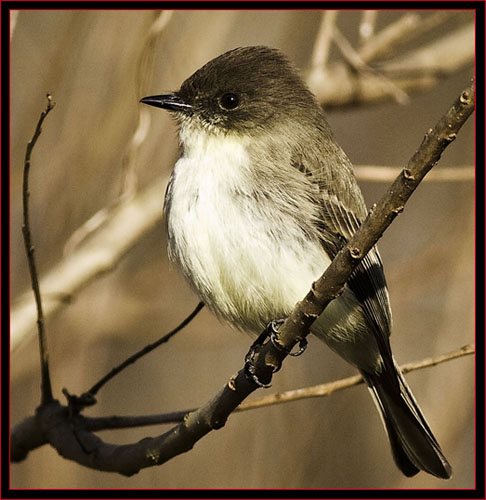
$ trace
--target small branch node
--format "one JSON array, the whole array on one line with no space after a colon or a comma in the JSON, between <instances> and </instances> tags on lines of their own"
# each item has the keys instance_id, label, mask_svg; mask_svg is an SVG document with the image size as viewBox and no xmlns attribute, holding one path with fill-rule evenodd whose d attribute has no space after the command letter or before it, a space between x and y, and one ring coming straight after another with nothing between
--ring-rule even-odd
<instances>
[{"instance_id":1,"label":"small branch node","mask_svg":"<svg viewBox=\"0 0 486 500\"><path fill-rule=\"evenodd\" d=\"M469 105L471 102L471 97L470 93L466 90L464 91L463 91L460 97L460 102L466 105Z\"/></svg>"},{"instance_id":2,"label":"small branch node","mask_svg":"<svg viewBox=\"0 0 486 500\"><path fill-rule=\"evenodd\" d=\"M77 396L69 393L69 392L66 388L62 388L62 392L66 398L70 409L74 413L78 413L86 407L92 406L97 403L95 396L89 393L85 393L80 396Z\"/></svg>"},{"instance_id":3,"label":"small branch node","mask_svg":"<svg viewBox=\"0 0 486 500\"><path fill-rule=\"evenodd\" d=\"M344 286L342 287L340 287L336 292L332 294L333 299L338 297L341 296L344 291Z\"/></svg>"},{"instance_id":4,"label":"small branch node","mask_svg":"<svg viewBox=\"0 0 486 500\"><path fill-rule=\"evenodd\" d=\"M46 110L46 112L52 111L51 110L55 107L56 103L52 100L52 95L48 92L46 95L47 100L48 102Z\"/></svg>"},{"instance_id":5,"label":"small branch node","mask_svg":"<svg viewBox=\"0 0 486 500\"><path fill-rule=\"evenodd\" d=\"M412 172L409 168L404 168L402 172L403 173L403 177L408 180L412 180L411 181L415 180L415 177Z\"/></svg>"},{"instance_id":6,"label":"small branch node","mask_svg":"<svg viewBox=\"0 0 486 500\"><path fill-rule=\"evenodd\" d=\"M228 381L228 385L227 383L229 389L235 392L237 389L236 385L236 381L238 374L238 372L236 372L236 373L232 375Z\"/></svg>"},{"instance_id":7,"label":"small branch node","mask_svg":"<svg viewBox=\"0 0 486 500\"><path fill-rule=\"evenodd\" d=\"M158 464L158 462L160 455L157 450L148 450L146 454L147 458L149 458L154 464Z\"/></svg>"}]
</instances>

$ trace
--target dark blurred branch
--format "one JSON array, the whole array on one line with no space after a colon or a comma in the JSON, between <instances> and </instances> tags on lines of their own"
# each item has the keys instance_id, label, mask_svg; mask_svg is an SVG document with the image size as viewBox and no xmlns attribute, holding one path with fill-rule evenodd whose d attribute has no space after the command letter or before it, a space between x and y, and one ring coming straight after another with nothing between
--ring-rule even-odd
<instances>
[{"instance_id":1,"label":"dark blurred branch","mask_svg":"<svg viewBox=\"0 0 486 500\"><path fill-rule=\"evenodd\" d=\"M41 133L44 120L55 105L52 101L51 95L47 93L47 107L41 114L32 138L27 144L24 164L23 179L23 224L22 229L33 291L36 305L39 348L41 360L41 404L47 404L53 400L49 369L49 365L47 343L44 325L44 320L40 290L38 276L36 268L30 225L29 214L29 177L31 162L31 156L35 145Z\"/></svg>"},{"instance_id":2,"label":"dark blurred branch","mask_svg":"<svg viewBox=\"0 0 486 500\"><path fill-rule=\"evenodd\" d=\"M145 438L137 443L119 446L105 443L86 428L85 419L78 414L73 414L56 401L39 407L35 419L42 436L64 457L98 470L117 472L124 475L133 475L143 468L162 464L180 454L190 450L197 441L213 430L221 428L229 416L247 396L259 387L247 377L245 367L238 371L213 399L197 410L186 415L183 421L165 433L154 438ZM428 171L436 164L445 148L455 139L457 133L474 109L474 81L461 94L450 109L439 121L435 127L427 132L422 143L408 164L383 197L372 209L357 232L336 256L323 275L312 285L312 289L302 301L297 303L292 312L279 329L279 344L290 351L293 346L309 333L309 328L330 301L338 295L352 272L398 214L403 211L405 204ZM276 348L271 341L255 349L254 365L258 379L265 383L270 381L273 373L287 356L287 352ZM12 438L12 458L24 457L32 446L24 442L17 449ZM18 426L12 430L12 437L18 433ZM27 419L20 427L33 420Z\"/></svg>"}]
</instances>

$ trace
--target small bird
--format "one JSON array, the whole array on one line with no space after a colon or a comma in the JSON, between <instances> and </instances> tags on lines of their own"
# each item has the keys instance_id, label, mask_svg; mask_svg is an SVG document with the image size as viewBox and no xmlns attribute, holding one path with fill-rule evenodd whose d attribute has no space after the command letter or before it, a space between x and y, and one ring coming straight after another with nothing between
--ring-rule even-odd
<instances>
[{"instance_id":1,"label":"small bird","mask_svg":"<svg viewBox=\"0 0 486 500\"><path fill-rule=\"evenodd\" d=\"M210 61L185 80L179 90L170 94L145 97L140 102L171 111L177 120L182 153L174 168L166 191L164 207L170 258L178 262L187 279L205 304L218 316L240 329L259 334L273 320L286 317L364 220L367 210L350 161L335 140L321 107L292 64L279 50L262 46L250 46L231 50ZM311 332L345 360L357 368L366 382L382 417L396 464L406 476L412 476L422 470L441 478L450 478L451 469L393 357L390 345L391 315L388 292L381 259L375 246L347 281L342 294L330 303L311 327Z\"/></svg>"}]
</instances>

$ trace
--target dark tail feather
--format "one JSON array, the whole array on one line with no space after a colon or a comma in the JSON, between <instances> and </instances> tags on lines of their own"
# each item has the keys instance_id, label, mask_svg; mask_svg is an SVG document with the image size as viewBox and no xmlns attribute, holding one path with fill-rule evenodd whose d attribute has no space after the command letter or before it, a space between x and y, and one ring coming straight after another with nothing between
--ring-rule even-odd
<instances>
[{"instance_id":1,"label":"dark tail feather","mask_svg":"<svg viewBox=\"0 0 486 500\"><path fill-rule=\"evenodd\" d=\"M422 470L435 476L446 479L450 478L452 474L452 469L442 452L411 392L399 368L395 365L396 373L389 373L389 369L385 369L379 374L362 373L368 385L382 417L389 439L396 464L406 476L412 476Z\"/></svg>"}]
</instances>

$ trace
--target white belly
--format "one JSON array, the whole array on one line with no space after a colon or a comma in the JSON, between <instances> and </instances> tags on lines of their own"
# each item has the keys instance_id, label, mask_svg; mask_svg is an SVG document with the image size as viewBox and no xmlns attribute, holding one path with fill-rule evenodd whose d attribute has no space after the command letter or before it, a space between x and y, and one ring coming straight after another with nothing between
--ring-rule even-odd
<instances>
[{"instance_id":1,"label":"white belly","mask_svg":"<svg viewBox=\"0 0 486 500\"><path fill-rule=\"evenodd\" d=\"M223 141L213 138L213 144L206 140L204 148L186 148L186 155L176 163L171 186L168 213L169 249L172 257L179 261L185 274L205 303L220 316L242 328L259 332L269 320L287 315L297 301L302 299L309 290L313 281L318 278L331 261L318 242L306 239L297 223L284 224L269 199L263 204L257 204L252 196L252 180L245 148L227 139Z\"/></svg>"}]
</instances>

